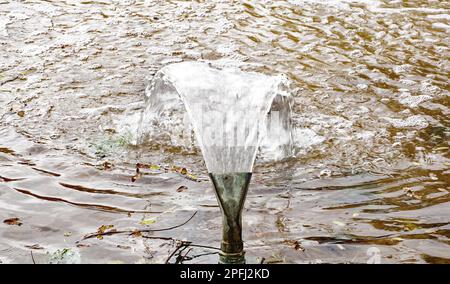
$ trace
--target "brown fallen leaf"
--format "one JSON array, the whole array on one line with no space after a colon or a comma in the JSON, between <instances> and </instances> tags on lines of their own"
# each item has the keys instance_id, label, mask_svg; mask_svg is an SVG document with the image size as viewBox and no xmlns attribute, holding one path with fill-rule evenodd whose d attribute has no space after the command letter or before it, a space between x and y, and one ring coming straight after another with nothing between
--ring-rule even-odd
<instances>
[{"instance_id":1,"label":"brown fallen leaf","mask_svg":"<svg viewBox=\"0 0 450 284\"><path fill-rule=\"evenodd\" d=\"M25 112L22 110L20 111L18 111L17 114L19 117L24 117L25 116Z\"/></svg>"},{"instance_id":2,"label":"brown fallen leaf","mask_svg":"<svg viewBox=\"0 0 450 284\"><path fill-rule=\"evenodd\" d=\"M305 249L298 240L285 240L283 243L290 245L292 245L293 246L295 250L300 251L305 251Z\"/></svg>"},{"instance_id":3,"label":"brown fallen leaf","mask_svg":"<svg viewBox=\"0 0 450 284\"><path fill-rule=\"evenodd\" d=\"M172 172L176 172L182 174L182 175L186 175L188 173L187 169L183 167L173 166L172 167Z\"/></svg>"},{"instance_id":4,"label":"brown fallen leaf","mask_svg":"<svg viewBox=\"0 0 450 284\"><path fill-rule=\"evenodd\" d=\"M186 186L181 186L175 191L179 192L183 192L187 190L189 188Z\"/></svg>"},{"instance_id":5,"label":"brown fallen leaf","mask_svg":"<svg viewBox=\"0 0 450 284\"><path fill-rule=\"evenodd\" d=\"M190 180L194 181L198 181L198 177L190 173L189 173L187 169L183 167L172 166L171 171L174 172L181 174L181 175Z\"/></svg>"},{"instance_id":6,"label":"brown fallen leaf","mask_svg":"<svg viewBox=\"0 0 450 284\"><path fill-rule=\"evenodd\" d=\"M105 170L110 170L114 168L114 164L107 161L106 160L103 164L102 162L102 168Z\"/></svg>"},{"instance_id":7,"label":"brown fallen leaf","mask_svg":"<svg viewBox=\"0 0 450 284\"><path fill-rule=\"evenodd\" d=\"M411 188L407 187L405 187L404 190L407 196L411 198L416 198L414 199L421 200L422 198L422 197L414 192Z\"/></svg>"},{"instance_id":8,"label":"brown fallen leaf","mask_svg":"<svg viewBox=\"0 0 450 284\"><path fill-rule=\"evenodd\" d=\"M137 237L141 237L142 235L142 233L138 230L133 231L130 235L130 236Z\"/></svg>"},{"instance_id":9,"label":"brown fallen leaf","mask_svg":"<svg viewBox=\"0 0 450 284\"><path fill-rule=\"evenodd\" d=\"M11 219L6 219L2 222L8 225L15 225L20 226L24 223L20 222L20 219L18 218L9 218Z\"/></svg>"}]
</instances>

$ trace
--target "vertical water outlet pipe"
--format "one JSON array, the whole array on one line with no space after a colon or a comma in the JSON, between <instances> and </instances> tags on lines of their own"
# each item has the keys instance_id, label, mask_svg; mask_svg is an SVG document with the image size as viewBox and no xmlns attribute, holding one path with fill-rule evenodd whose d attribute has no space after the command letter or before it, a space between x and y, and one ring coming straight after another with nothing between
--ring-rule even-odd
<instances>
[{"instance_id":1,"label":"vertical water outlet pipe","mask_svg":"<svg viewBox=\"0 0 450 284\"><path fill-rule=\"evenodd\" d=\"M228 264L245 264L245 253L243 249L242 232L242 213L252 173L243 173L228 173L220 174L210 173L209 175L213 183L216 196L221 209L223 225L223 236L221 246L221 251L219 259L219 263Z\"/></svg>"}]
</instances>

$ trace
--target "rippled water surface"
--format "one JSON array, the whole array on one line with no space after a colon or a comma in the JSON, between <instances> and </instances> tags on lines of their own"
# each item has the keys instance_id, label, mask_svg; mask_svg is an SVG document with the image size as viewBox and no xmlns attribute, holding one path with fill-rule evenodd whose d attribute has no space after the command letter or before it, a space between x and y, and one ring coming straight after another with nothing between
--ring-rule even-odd
<instances>
[{"instance_id":1,"label":"rippled water surface","mask_svg":"<svg viewBox=\"0 0 450 284\"><path fill-rule=\"evenodd\" d=\"M0 223L0 262L96 262L163 263L183 240L201 246L219 247L221 228L220 213L199 150L171 146L163 139L138 145L134 143L136 124L143 107L144 89L157 70L169 63L194 60L211 61L271 75L285 73L293 83L296 157L277 162L257 161L244 214L244 236L247 254L251 260L281 263L355 262L410 263L450 263L449 126L449 1L332 0L246 1L78 1L0 1L0 221L16 218L20 221ZM186 256L185 263L217 262L216 249L192 246L168 260L175 263L177 255ZM178 225L198 212L186 225L171 230L107 236L82 240L86 234L107 230L163 229Z\"/></svg>"}]
</instances>

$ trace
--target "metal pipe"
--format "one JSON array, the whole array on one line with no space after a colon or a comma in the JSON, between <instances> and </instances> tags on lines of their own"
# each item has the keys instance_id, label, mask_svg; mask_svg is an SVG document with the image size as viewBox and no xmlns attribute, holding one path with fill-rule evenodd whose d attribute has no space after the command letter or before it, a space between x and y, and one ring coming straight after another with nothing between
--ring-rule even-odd
<instances>
[{"instance_id":1,"label":"metal pipe","mask_svg":"<svg viewBox=\"0 0 450 284\"><path fill-rule=\"evenodd\" d=\"M223 226L223 235L219 263L230 264L240 264L245 263L245 253L243 249L242 232L242 212L252 173L232 173L220 174L210 173L209 175L213 183L217 200L221 209Z\"/></svg>"}]
</instances>

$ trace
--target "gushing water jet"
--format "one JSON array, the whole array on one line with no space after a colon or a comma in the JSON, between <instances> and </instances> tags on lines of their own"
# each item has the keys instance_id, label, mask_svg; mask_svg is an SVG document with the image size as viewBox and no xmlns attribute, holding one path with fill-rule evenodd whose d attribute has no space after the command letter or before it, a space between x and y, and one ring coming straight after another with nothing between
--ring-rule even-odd
<instances>
[{"instance_id":1,"label":"gushing water jet","mask_svg":"<svg viewBox=\"0 0 450 284\"><path fill-rule=\"evenodd\" d=\"M180 128L184 130L192 126L198 145L202 152L222 215L223 231L219 263L245 263L242 235L242 214L256 156L258 149L267 156L273 158L283 158L291 155L292 141L290 118L291 110L291 98L288 90L287 79L283 76L269 76L261 74L245 72L232 68L216 69L205 63L193 62L184 62L166 66L157 72L147 90L147 106L141 119L140 136L159 137L163 134L177 140L171 142L189 141L190 132L184 141L177 132ZM186 120L186 113L189 125L183 124Z\"/></svg>"}]
</instances>

